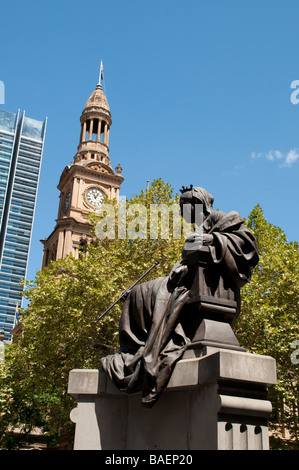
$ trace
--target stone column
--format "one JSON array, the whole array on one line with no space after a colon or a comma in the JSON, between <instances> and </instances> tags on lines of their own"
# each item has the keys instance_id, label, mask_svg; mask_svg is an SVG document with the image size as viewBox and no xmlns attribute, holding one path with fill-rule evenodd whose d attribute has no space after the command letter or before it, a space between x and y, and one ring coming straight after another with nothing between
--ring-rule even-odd
<instances>
[{"instance_id":1,"label":"stone column","mask_svg":"<svg viewBox=\"0 0 299 470\"><path fill-rule=\"evenodd\" d=\"M70 230L66 230L65 233L65 237L63 251L63 256L61 257L65 258L68 254L73 253L72 246L72 231Z\"/></svg>"},{"instance_id":2,"label":"stone column","mask_svg":"<svg viewBox=\"0 0 299 470\"><path fill-rule=\"evenodd\" d=\"M86 137L86 121L84 121L82 125L81 141L81 142L85 141Z\"/></svg>"},{"instance_id":3,"label":"stone column","mask_svg":"<svg viewBox=\"0 0 299 470\"><path fill-rule=\"evenodd\" d=\"M101 130L101 126L102 122L99 118L98 120L98 124L97 137L97 142L100 142Z\"/></svg>"},{"instance_id":4,"label":"stone column","mask_svg":"<svg viewBox=\"0 0 299 470\"><path fill-rule=\"evenodd\" d=\"M78 207L79 193L80 182L80 178L74 178L73 184L72 193L71 207Z\"/></svg>"},{"instance_id":5,"label":"stone column","mask_svg":"<svg viewBox=\"0 0 299 470\"><path fill-rule=\"evenodd\" d=\"M108 140L107 136L108 138L107 130L108 126L107 122L105 122L104 129L104 136L103 143L106 145L108 145Z\"/></svg>"},{"instance_id":6,"label":"stone column","mask_svg":"<svg viewBox=\"0 0 299 470\"><path fill-rule=\"evenodd\" d=\"M150 409L143 407L141 403L141 393L127 394L118 390L103 370L71 370L69 378L68 393L74 397L78 406L71 413L71 419L76 425L74 449L81 450L239 450L265 450L269 448L268 421L272 408L267 398L267 388L276 383L275 360L270 357L257 355L235 350L213 348L206 345L202 350L188 350L183 359L177 363L167 387L162 393L157 403Z\"/></svg>"},{"instance_id":7,"label":"stone column","mask_svg":"<svg viewBox=\"0 0 299 470\"><path fill-rule=\"evenodd\" d=\"M56 260L61 259L63 258L64 244L64 230L60 230L58 236L58 242L57 249Z\"/></svg>"},{"instance_id":8,"label":"stone column","mask_svg":"<svg viewBox=\"0 0 299 470\"><path fill-rule=\"evenodd\" d=\"M92 140L93 126L93 119L90 119L89 135L89 140Z\"/></svg>"},{"instance_id":9,"label":"stone column","mask_svg":"<svg viewBox=\"0 0 299 470\"><path fill-rule=\"evenodd\" d=\"M43 248L43 252L41 268L42 270L48 263L48 257L49 249L45 247Z\"/></svg>"}]
</instances>

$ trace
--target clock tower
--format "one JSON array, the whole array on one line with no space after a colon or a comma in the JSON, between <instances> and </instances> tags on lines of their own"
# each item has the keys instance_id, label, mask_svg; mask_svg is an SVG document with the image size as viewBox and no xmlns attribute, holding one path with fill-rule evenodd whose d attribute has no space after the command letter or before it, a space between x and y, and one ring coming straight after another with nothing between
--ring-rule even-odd
<instances>
[{"instance_id":1,"label":"clock tower","mask_svg":"<svg viewBox=\"0 0 299 470\"><path fill-rule=\"evenodd\" d=\"M80 118L81 126L81 131L78 149L72 163L63 169L58 186L60 193L60 200L55 228L48 238L40 241L44 244L42 268L48 265L50 261L63 258L71 254L77 259L86 244L90 241L90 226L88 222L88 215L98 209L105 195L111 200L114 199L118 200L120 187L124 179L121 175L122 169L120 164L113 170L110 160L109 151L109 133L112 122L109 106L100 82L88 100Z\"/></svg>"}]
</instances>

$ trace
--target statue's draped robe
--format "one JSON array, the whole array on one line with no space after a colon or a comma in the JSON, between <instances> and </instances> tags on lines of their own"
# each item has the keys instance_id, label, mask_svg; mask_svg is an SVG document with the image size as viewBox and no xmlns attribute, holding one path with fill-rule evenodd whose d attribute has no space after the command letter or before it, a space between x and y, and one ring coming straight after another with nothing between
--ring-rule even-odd
<instances>
[{"instance_id":1,"label":"statue's draped robe","mask_svg":"<svg viewBox=\"0 0 299 470\"><path fill-rule=\"evenodd\" d=\"M180 312L190 297L190 287L194 271L194 260L191 268L190 260L185 257L183 249L183 258L181 262L177 263L167 277L160 278L135 286L125 301L123 306L119 329L120 350L116 353L101 360L102 366L119 389L131 393L142 390L142 403L149 407L153 405L168 382L175 364L182 356L190 341L185 333L179 320ZM253 235L246 227L243 220L237 212L224 213L220 211L214 211L205 219L203 226L203 233L213 234L213 244L209 246L212 263L221 265L225 270L235 285L240 287L249 281L252 269L258 263L258 257L256 245ZM197 256L200 257L200 249Z\"/></svg>"}]
</instances>

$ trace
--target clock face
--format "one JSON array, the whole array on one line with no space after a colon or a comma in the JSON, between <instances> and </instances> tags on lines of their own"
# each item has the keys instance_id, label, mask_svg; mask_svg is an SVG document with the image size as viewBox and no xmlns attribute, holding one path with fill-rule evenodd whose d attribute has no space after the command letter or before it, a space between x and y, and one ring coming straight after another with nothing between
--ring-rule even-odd
<instances>
[{"instance_id":1,"label":"clock face","mask_svg":"<svg viewBox=\"0 0 299 470\"><path fill-rule=\"evenodd\" d=\"M95 208L100 206L102 202L104 196L103 192L99 189L95 187L91 187L93 188L88 189L86 193L86 200L89 204Z\"/></svg>"},{"instance_id":2,"label":"clock face","mask_svg":"<svg viewBox=\"0 0 299 470\"><path fill-rule=\"evenodd\" d=\"M68 209L70 202L71 193L69 192L66 197L65 199L64 208L65 211Z\"/></svg>"}]
</instances>

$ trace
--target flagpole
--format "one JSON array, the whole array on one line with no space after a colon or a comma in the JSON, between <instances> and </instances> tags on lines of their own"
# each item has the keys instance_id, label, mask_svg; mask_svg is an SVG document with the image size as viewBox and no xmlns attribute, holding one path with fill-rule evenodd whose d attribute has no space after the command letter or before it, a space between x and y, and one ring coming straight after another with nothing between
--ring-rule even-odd
<instances>
[{"instance_id":1,"label":"flagpole","mask_svg":"<svg viewBox=\"0 0 299 470\"><path fill-rule=\"evenodd\" d=\"M101 81L102 69L102 61L101 59L100 65L99 80L98 85L101 85Z\"/></svg>"},{"instance_id":2,"label":"flagpole","mask_svg":"<svg viewBox=\"0 0 299 470\"><path fill-rule=\"evenodd\" d=\"M106 94L105 84L104 73L103 61L101 59L100 74L100 85L102 80L103 84L104 93Z\"/></svg>"},{"instance_id":3,"label":"flagpole","mask_svg":"<svg viewBox=\"0 0 299 470\"><path fill-rule=\"evenodd\" d=\"M99 85L101 85L101 80L105 79L104 78L103 70L104 71L102 59L100 65L99 81Z\"/></svg>"}]
</instances>

